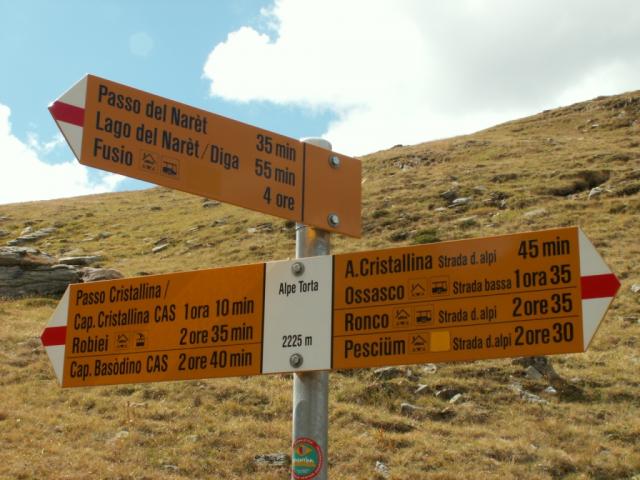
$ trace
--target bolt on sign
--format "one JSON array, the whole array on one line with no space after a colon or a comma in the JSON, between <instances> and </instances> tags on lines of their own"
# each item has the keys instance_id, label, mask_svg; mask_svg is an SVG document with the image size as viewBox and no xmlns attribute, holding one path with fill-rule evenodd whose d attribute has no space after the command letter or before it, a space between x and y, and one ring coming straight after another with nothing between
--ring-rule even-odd
<instances>
[{"instance_id":1,"label":"bolt on sign","mask_svg":"<svg viewBox=\"0 0 640 480\"><path fill-rule=\"evenodd\" d=\"M60 382L64 387L322 370L582 352L587 349L620 284L583 232L574 227L400 248L316 257L236 267L70 285L41 337Z\"/></svg>"},{"instance_id":2,"label":"bolt on sign","mask_svg":"<svg viewBox=\"0 0 640 480\"><path fill-rule=\"evenodd\" d=\"M225 202L335 232L358 237L361 231L361 164L358 160L309 144L95 76L87 75L50 106L50 112L80 163L89 166Z\"/></svg>"}]
</instances>

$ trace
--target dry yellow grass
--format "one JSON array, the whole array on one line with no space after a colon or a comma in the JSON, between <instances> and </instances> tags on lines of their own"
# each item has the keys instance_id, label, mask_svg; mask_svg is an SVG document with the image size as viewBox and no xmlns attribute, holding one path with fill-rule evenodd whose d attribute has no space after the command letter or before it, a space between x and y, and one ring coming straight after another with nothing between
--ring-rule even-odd
<instances>
[{"instance_id":1,"label":"dry yellow grass","mask_svg":"<svg viewBox=\"0 0 640 480\"><path fill-rule=\"evenodd\" d=\"M456 239L579 224L622 281L621 290L587 354L552 357L553 366L565 381L554 395L543 392L550 381L525 379L522 367L503 360L438 365L435 374L416 366L406 367L414 374L382 382L368 370L332 373L330 390L330 478L335 479L383 479L375 470L376 461L388 465L391 479L640 479L640 294L631 293L630 285L640 283L640 92L579 104L501 125L473 135L382 151L363 158L363 239L334 236L333 251L337 253L427 241ZM288 479L287 468L255 466L254 455L290 450L291 380L287 375L60 390L38 338L58 299L32 298L0 302L0 479L194 479ZM51 254L102 253L105 265L129 275L180 271L293 257L295 233L286 221L224 205L204 209L200 198L162 188L150 191L101 195L64 200L0 206L1 227L15 237L28 223L41 228L57 223L60 229L36 245ZM440 194L451 189L472 201L460 209L449 208ZM463 391L463 401L452 405L434 394L445 387ZM510 386L516 382L548 403L527 403ZM155 241L168 237L172 246L158 254L150 253ZM410 416L400 414L402 401L422 408ZM270 222L271 230L247 234L248 228ZM602 187L602 194L588 199L591 187ZM418 384L428 385L422 394L414 393Z\"/></svg>"}]
</instances>

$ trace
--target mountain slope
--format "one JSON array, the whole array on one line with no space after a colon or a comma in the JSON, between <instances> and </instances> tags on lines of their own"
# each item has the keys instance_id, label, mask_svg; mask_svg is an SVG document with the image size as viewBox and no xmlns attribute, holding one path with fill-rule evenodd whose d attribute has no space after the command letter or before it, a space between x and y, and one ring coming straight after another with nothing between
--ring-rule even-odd
<instances>
[{"instance_id":1,"label":"mountain slope","mask_svg":"<svg viewBox=\"0 0 640 480\"><path fill-rule=\"evenodd\" d=\"M407 367L395 378L384 380L370 370L331 374L330 439L331 479L384 478L374 467L378 461L390 467L390 478L555 478L630 478L640 473L640 396L638 340L640 333L640 293L631 291L640 283L640 246L640 91L554 109L469 135L411 146L400 146L363 157L363 237L356 240L335 235L332 241L335 253L573 225L580 225L621 280L623 286L587 354L552 357L553 365L542 379L527 378L523 367L508 360ZM255 465L253 458L258 454L289 451L292 384L288 376L150 384L62 391L56 385L38 338L58 299L30 298L0 302L0 425L7 448L0 450L0 478L286 478L286 468ZM5 241L17 237L24 228L57 227L54 232L33 244L54 256L101 253L104 265L131 275L179 271L281 259L294 256L294 226L285 221L221 204L205 207L201 198L157 187L152 190L0 206L0 230L6 231ZM462 393L461 401L451 404L442 391ZM404 401L420 407L411 413L400 412ZM161 243L170 245L155 254L152 249Z\"/></svg>"}]
</instances>

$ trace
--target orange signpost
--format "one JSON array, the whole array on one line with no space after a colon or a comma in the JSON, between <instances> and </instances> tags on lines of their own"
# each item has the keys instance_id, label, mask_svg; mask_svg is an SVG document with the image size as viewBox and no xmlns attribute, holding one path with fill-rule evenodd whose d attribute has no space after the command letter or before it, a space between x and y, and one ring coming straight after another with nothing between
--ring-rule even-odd
<instances>
[{"instance_id":1,"label":"orange signpost","mask_svg":"<svg viewBox=\"0 0 640 480\"><path fill-rule=\"evenodd\" d=\"M620 284L581 229L575 227L330 256L328 252L328 231L360 236L361 162L322 148L88 74L50 106L52 115L81 164L238 205L319 228L297 230L296 260L69 285L41 338L61 386L70 387L313 371L579 352L586 351ZM328 376L324 373L294 377L294 442L292 472L294 478L326 478Z\"/></svg>"},{"instance_id":2,"label":"orange signpost","mask_svg":"<svg viewBox=\"0 0 640 480\"><path fill-rule=\"evenodd\" d=\"M261 264L70 285L41 337L63 387L309 371L581 352L586 350L620 285L617 279L579 228L559 229L339 255L330 255Z\"/></svg>"},{"instance_id":3,"label":"orange signpost","mask_svg":"<svg viewBox=\"0 0 640 480\"><path fill-rule=\"evenodd\" d=\"M82 164L251 209L351 236L361 236L361 164L358 160L306 143L98 77L89 74L51 105L50 111L78 159Z\"/></svg>"},{"instance_id":4,"label":"orange signpost","mask_svg":"<svg viewBox=\"0 0 640 480\"><path fill-rule=\"evenodd\" d=\"M43 343L47 346L58 378L63 387L70 387L261 374L264 263L238 267L141 277L83 284L70 285L43 335Z\"/></svg>"},{"instance_id":5,"label":"orange signpost","mask_svg":"<svg viewBox=\"0 0 640 480\"><path fill-rule=\"evenodd\" d=\"M585 351L619 284L581 230L574 227L544 231L351 254L336 255L334 267L334 303L332 368L356 368L392 365L580 352Z\"/></svg>"}]
</instances>

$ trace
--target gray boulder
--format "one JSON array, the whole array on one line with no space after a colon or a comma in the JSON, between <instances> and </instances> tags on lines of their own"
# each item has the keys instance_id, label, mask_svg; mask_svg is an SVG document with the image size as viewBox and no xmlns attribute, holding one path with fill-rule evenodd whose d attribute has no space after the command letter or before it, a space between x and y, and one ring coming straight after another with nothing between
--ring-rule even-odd
<instances>
[{"instance_id":1,"label":"gray boulder","mask_svg":"<svg viewBox=\"0 0 640 480\"><path fill-rule=\"evenodd\" d=\"M12 246L0 246L0 298L18 298L26 296L61 295L66 289L69 284L108 279L122 278L122 273L112 269L80 268L76 265L63 264L53 257L35 248Z\"/></svg>"},{"instance_id":2,"label":"gray boulder","mask_svg":"<svg viewBox=\"0 0 640 480\"><path fill-rule=\"evenodd\" d=\"M31 227L28 227L22 231L21 236L15 239L8 242L8 245L13 246L17 246L37 241L48 236L52 233L56 231L56 227L50 227L41 229L34 232L32 231Z\"/></svg>"},{"instance_id":3,"label":"gray boulder","mask_svg":"<svg viewBox=\"0 0 640 480\"><path fill-rule=\"evenodd\" d=\"M15 298L32 295L61 295L70 283L80 283L80 276L76 269L68 265L55 265L48 263L40 263L36 262L26 265L23 258L21 263L9 266L3 265L0 269L0 298ZM0 259L3 254L0 250Z\"/></svg>"},{"instance_id":4,"label":"gray boulder","mask_svg":"<svg viewBox=\"0 0 640 480\"><path fill-rule=\"evenodd\" d=\"M104 268L95 268L87 267L78 270L81 275L81 279L84 283L96 281L107 280L119 279L124 277L122 273L114 269Z\"/></svg>"},{"instance_id":5,"label":"gray boulder","mask_svg":"<svg viewBox=\"0 0 640 480\"><path fill-rule=\"evenodd\" d=\"M85 255L81 256L64 257L59 259L58 262L61 264L71 265L78 266L86 266L102 261L104 257L97 255Z\"/></svg>"}]
</instances>

